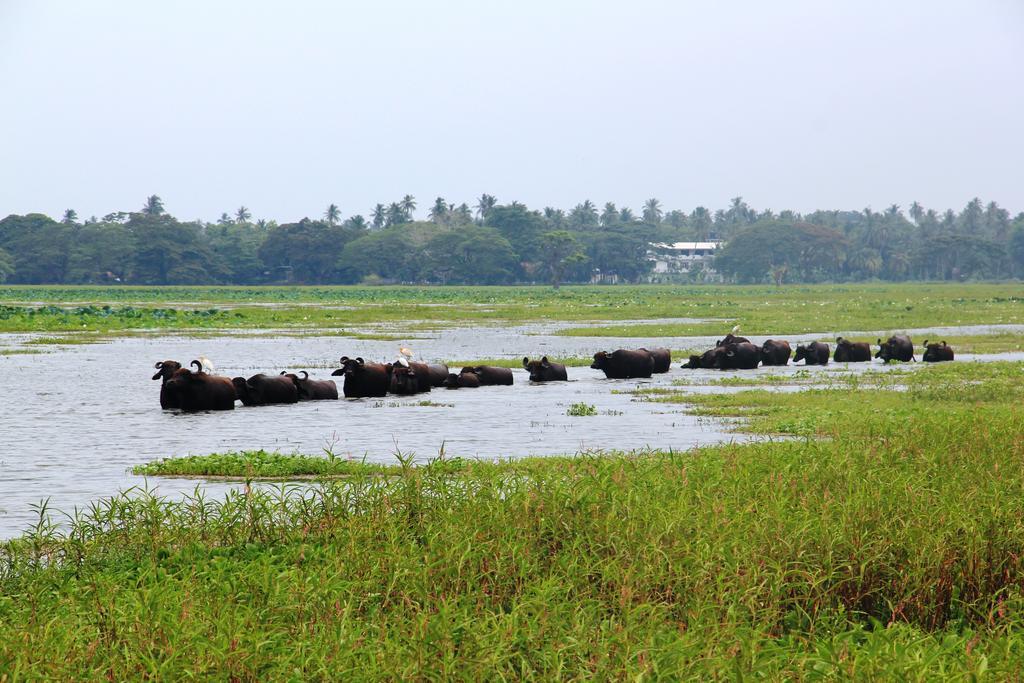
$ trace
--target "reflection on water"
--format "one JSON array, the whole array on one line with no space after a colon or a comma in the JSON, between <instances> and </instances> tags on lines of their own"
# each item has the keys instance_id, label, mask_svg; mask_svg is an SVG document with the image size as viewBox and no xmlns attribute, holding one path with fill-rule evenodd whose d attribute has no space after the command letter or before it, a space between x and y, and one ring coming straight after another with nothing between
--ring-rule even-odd
<instances>
[{"instance_id":1,"label":"reflection on water","mask_svg":"<svg viewBox=\"0 0 1024 683\"><path fill-rule=\"evenodd\" d=\"M329 445L337 455L388 463L397 450L421 459L435 457L442 447L449 456L487 458L566 454L592 449L684 448L745 437L727 431L727 424L685 415L682 407L634 401L629 394L613 393L640 385L666 386L682 373L718 373L678 369L650 380L608 380L590 368L569 368L570 382L531 386L524 371L516 370L516 386L453 391L440 389L424 396L308 403L189 415L159 410L159 383L150 379L155 361L174 358L184 363L203 354L213 360L220 375L243 375L287 369L331 368L341 355L392 360L400 342L356 340L333 336L297 336L290 335L226 336L213 338L161 337L129 338L101 344L70 346L45 354L0 356L0 372L6 393L0 409L0 537L14 536L35 520L31 505L49 497L51 509L68 511L145 481L127 472L133 465L162 457L256 448L316 454ZM596 350L651 345L653 341L550 336L550 329L526 327L510 329L477 328L442 331L410 343L420 359L430 360L588 354ZM193 490L195 480L150 480L148 484L164 494ZM594 417L567 417L568 405L581 401L595 405L600 414ZM707 346L710 338L656 340L675 349ZM0 348L18 343L25 335L2 335ZM772 373L796 371L793 367L764 369ZM443 406L417 406L423 398ZM324 369L311 372L315 378L330 375ZM210 484L211 493L225 488Z\"/></svg>"}]
</instances>

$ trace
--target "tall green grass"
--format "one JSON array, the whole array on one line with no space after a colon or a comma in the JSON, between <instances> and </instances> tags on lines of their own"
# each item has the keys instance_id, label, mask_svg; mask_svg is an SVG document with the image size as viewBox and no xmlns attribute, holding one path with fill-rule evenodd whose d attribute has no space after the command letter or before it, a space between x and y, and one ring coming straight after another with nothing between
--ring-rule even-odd
<instances>
[{"instance_id":1,"label":"tall green grass","mask_svg":"<svg viewBox=\"0 0 1024 683\"><path fill-rule=\"evenodd\" d=\"M840 386L794 395L758 390L704 402L699 409L755 416L754 429L803 435L790 439L706 449L535 460L518 469L505 463L468 462L459 469L402 462L390 478L356 474L343 481L243 490L216 501L196 495L174 502L140 491L95 504L61 530L41 516L38 528L0 548L0 669L14 678L208 678L248 680L289 678L570 679L614 678L931 679L939 677L1015 679L1024 676L1024 427L1021 364L950 364L909 374L890 384ZM812 430L786 429L786 420L803 420Z\"/></svg>"}]
</instances>

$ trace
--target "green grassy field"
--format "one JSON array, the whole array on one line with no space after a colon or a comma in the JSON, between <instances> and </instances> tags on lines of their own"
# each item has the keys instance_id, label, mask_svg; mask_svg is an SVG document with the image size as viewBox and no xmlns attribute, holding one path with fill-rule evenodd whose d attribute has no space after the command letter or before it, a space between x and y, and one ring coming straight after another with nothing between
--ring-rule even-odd
<instances>
[{"instance_id":1,"label":"green grassy field","mask_svg":"<svg viewBox=\"0 0 1024 683\"><path fill-rule=\"evenodd\" d=\"M765 286L656 286L566 287L557 291L547 287L106 287L0 287L0 331L105 333L155 329L194 330L281 328L318 328L395 339L395 331L406 334L452 324L554 322L630 321L626 324L568 329L563 334L591 336L636 336L653 338L721 333L739 322L748 334L788 334L830 330L891 329L945 325L1024 323L1024 286L1019 283L989 284L938 284L916 283L769 287ZM646 324L641 321L686 317L698 321ZM364 329L369 325L380 325L387 329Z\"/></svg>"},{"instance_id":2,"label":"green grassy field","mask_svg":"<svg viewBox=\"0 0 1024 683\"><path fill-rule=\"evenodd\" d=\"M645 397L684 403L703 414L746 417L745 429L791 438L683 452L612 454L498 463L461 461L389 468L387 477L354 468L345 479L244 490L217 501L196 496L177 503L143 495L114 497L82 513L68 532L41 523L34 533L0 546L0 669L11 679L209 678L244 680L332 678L585 679L719 678L929 680L941 678L1016 680L1024 676L1024 369L1021 363L955 363L863 378L838 373L828 387L781 394L766 386L730 395L688 395L686 388ZM221 458L218 472L252 464ZM212 467L201 459L180 466Z\"/></svg>"}]
</instances>

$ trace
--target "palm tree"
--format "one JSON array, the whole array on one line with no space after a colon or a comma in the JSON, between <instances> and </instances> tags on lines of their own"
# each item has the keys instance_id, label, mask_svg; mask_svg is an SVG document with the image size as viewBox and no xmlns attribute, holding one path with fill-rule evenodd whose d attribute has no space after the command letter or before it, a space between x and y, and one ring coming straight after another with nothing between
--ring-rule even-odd
<instances>
[{"instance_id":1,"label":"palm tree","mask_svg":"<svg viewBox=\"0 0 1024 683\"><path fill-rule=\"evenodd\" d=\"M379 229L385 226L387 218L387 212L385 206L379 202L374 208L372 215L372 228Z\"/></svg>"},{"instance_id":2,"label":"palm tree","mask_svg":"<svg viewBox=\"0 0 1024 683\"><path fill-rule=\"evenodd\" d=\"M223 225L227 225L233 223L233 221L229 214L224 211L218 221L218 224Z\"/></svg>"},{"instance_id":3,"label":"palm tree","mask_svg":"<svg viewBox=\"0 0 1024 683\"><path fill-rule=\"evenodd\" d=\"M910 207L909 212L916 225L920 226L923 217L925 213L922 205L915 200Z\"/></svg>"},{"instance_id":4,"label":"palm tree","mask_svg":"<svg viewBox=\"0 0 1024 683\"><path fill-rule=\"evenodd\" d=\"M338 223L341 217L341 213L339 207L335 204L331 203L327 208L324 214L324 216L328 224L333 227Z\"/></svg>"},{"instance_id":5,"label":"palm tree","mask_svg":"<svg viewBox=\"0 0 1024 683\"><path fill-rule=\"evenodd\" d=\"M429 217L431 221L437 224L440 224L448 218L450 208L447 202L441 197L437 197L434 204L429 211Z\"/></svg>"},{"instance_id":6,"label":"palm tree","mask_svg":"<svg viewBox=\"0 0 1024 683\"><path fill-rule=\"evenodd\" d=\"M394 202L388 206L385 221L385 226L388 227L400 224L408 221L408 215L401 205L400 203Z\"/></svg>"},{"instance_id":7,"label":"palm tree","mask_svg":"<svg viewBox=\"0 0 1024 683\"><path fill-rule=\"evenodd\" d=\"M151 216L158 216L164 213L164 206L160 197L156 195L152 195L147 198L146 203L142 209L142 213Z\"/></svg>"},{"instance_id":8,"label":"palm tree","mask_svg":"<svg viewBox=\"0 0 1024 683\"><path fill-rule=\"evenodd\" d=\"M349 228L359 231L364 231L368 229L368 225L366 220L361 214L356 214L348 219L345 223Z\"/></svg>"},{"instance_id":9,"label":"palm tree","mask_svg":"<svg viewBox=\"0 0 1024 683\"><path fill-rule=\"evenodd\" d=\"M635 215L631 209L627 207L625 207L620 210L619 219L620 223L628 224L634 222L636 219Z\"/></svg>"},{"instance_id":10,"label":"palm tree","mask_svg":"<svg viewBox=\"0 0 1024 683\"><path fill-rule=\"evenodd\" d=\"M642 213L643 220L648 223L657 224L661 222L663 214L659 200L655 198L652 198L645 201Z\"/></svg>"},{"instance_id":11,"label":"palm tree","mask_svg":"<svg viewBox=\"0 0 1024 683\"><path fill-rule=\"evenodd\" d=\"M599 217L595 205L588 199L574 207L571 212L569 217L571 226L578 229L597 225Z\"/></svg>"},{"instance_id":12,"label":"palm tree","mask_svg":"<svg viewBox=\"0 0 1024 683\"><path fill-rule=\"evenodd\" d=\"M417 205L415 199L412 195L408 194L403 197L403 198L399 204L400 207L405 214L408 220L412 221L412 214Z\"/></svg>"},{"instance_id":13,"label":"palm tree","mask_svg":"<svg viewBox=\"0 0 1024 683\"><path fill-rule=\"evenodd\" d=\"M267 223L266 219L261 219L256 220L255 226L261 231L266 229L267 227Z\"/></svg>"},{"instance_id":14,"label":"palm tree","mask_svg":"<svg viewBox=\"0 0 1024 683\"><path fill-rule=\"evenodd\" d=\"M238 223L247 223L251 217L251 212L244 206L239 207L235 213L235 218Z\"/></svg>"},{"instance_id":15,"label":"palm tree","mask_svg":"<svg viewBox=\"0 0 1024 683\"><path fill-rule=\"evenodd\" d=\"M600 217L601 226L607 227L619 223L619 213L616 205L612 202L606 202Z\"/></svg>"},{"instance_id":16,"label":"palm tree","mask_svg":"<svg viewBox=\"0 0 1024 683\"><path fill-rule=\"evenodd\" d=\"M477 202L476 207L477 214L481 222L486 221L489 213L496 205L497 203L496 197L485 193L480 196Z\"/></svg>"},{"instance_id":17,"label":"palm tree","mask_svg":"<svg viewBox=\"0 0 1024 683\"><path fill-rule=\"evenodd\" d=\"M69 225L73 224L77 221L78 217L76 211L72 209L67 209L63 215L62 222Z\"/></svg>"}]
</instances>

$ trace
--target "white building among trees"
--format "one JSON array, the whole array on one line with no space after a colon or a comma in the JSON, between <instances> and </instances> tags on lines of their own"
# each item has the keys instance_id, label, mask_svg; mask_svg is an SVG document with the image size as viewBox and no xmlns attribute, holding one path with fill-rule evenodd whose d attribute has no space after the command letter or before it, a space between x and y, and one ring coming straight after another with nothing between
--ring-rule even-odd
<instances>
[{"instance_id":1,"label":"white building among trees","mask_svg":"<svg viewBox=\"0 0 1024 683\"><path fill-rule=\"evenodd\" d=\"M723 280L714 269L713 264L715 254L722 245L722 241L650 243L647 253L647 259L653 263L649 277L651 282L691 281L716 282Z\"/></svg>"}]
</instances>

